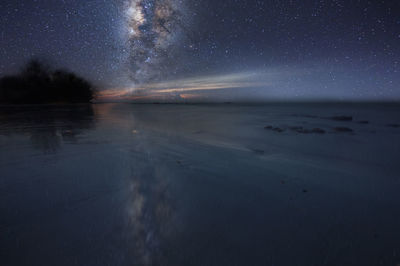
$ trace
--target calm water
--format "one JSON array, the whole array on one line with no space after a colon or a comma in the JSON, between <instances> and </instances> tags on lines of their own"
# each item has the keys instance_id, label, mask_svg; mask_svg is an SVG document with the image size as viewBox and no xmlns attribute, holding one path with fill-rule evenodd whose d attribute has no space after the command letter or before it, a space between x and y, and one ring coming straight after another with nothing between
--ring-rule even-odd
<instances>
[{"instance_id":1,"label":"calm water","mask_svg":"<svg viewBox=\"0 0 400 266\"><path fill-rule=\"evenodd\" d=\"M0 107L0 265L281 265L400 265L400 107L395 105L274 104L261 106L229 105L156 105L101 104L90 106ZM307 129L321 128L326 134L300 133L292 128L300 126ZM329 118L336 115L352 116L354 121L336 121ZM283 132L263 128L268 125L281 128ZM350 128L354 132L343 132L334 127Z\"/></svg>"}]
</instances>

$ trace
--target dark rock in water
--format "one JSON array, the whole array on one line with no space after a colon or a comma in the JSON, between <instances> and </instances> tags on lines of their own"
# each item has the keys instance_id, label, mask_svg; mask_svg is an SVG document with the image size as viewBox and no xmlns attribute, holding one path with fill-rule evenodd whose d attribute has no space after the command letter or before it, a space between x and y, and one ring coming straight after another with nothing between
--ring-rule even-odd
<instances>
[{"instance_id":1,"label":"dark rock in water","mask_svg":"<svg viewBox=\"0 0 400 266\"><path fill-rule=\"evenodd\" d=\"M289 126L288 129L297 133L306 134L312 134L310 133L318 134L322 134L326 133L326 131L320 128L307 129L301 126ZM281 133L285 131L285 129L277 127L274 127L270 125L269 126L265 126L264 128L270 130Z\"/></svg>"},{"instance_id":2,"label":"dark rock in water","mask_svg":"<svg viewBox=\"0 0 400 266\"><path fill-rule=\"evenodd\" d=\"M400 124L388 124L385 126L395 128L399 128L400 126Z\"/></svg>"},{"instance_id":3,"label":"dark rock in water","mask_svg":"<svg viewBox=\"0 0 400 266\"><path fill-rule=\"evenodd\" d=\"M283 133L284 129L278 127L274 127L270 125L269 126L265 126L264 129L266 129L281 133L282 131Z\"/></svg>"},{"instance_id":4,"label":"dark rock in water","mask_svg":"<svg viewBox=\"0 0 400 266\"><path fill-rule=\"evenodd\" d=\"M365 120L362 120L357 123L361 124L369 124L369 121Z\"/></svg>"},{"instance_id":5,"label":"dark rock in water","mask_svg":"<svg viewBox=\"0 0 400 266\"><path fill-rule=\"evenodd\" d=\"M309 191L307 189L303 189L303 193L307 193Z\"/></svg>"},{"instance_id":6,"label":"dark rock in water","mask_svg":"<svg viewBox=\"0 0 400 266\"><path fill-rule=\"evenodd\" d=\"M324 134L325 132L325 130L319 128L315 128L310 130L311 129L306 129L300 126L292 126L294 127L289 127L289 129L298 133L307 134L313 133L320 134Z\"/></svg>"},{"instance_id":7,"label":"dark rock in water","mask_svg":"<svg viewBox=\"0 0 400 266\"><path fill-rule=\"evenodd\" d=\"M336 127L335 126L334 131L339 132L352 132L354 131L350 128L346 127Z\"/></svg>"},{"instance_id":8,"label":"dark rock in water","mask_svg":"<svg viewBox=\"0 0 400 266\"><path fill-rule=\"evenodd\" d=\"M337 121L352 121L353 119L353 117L351 116L334 116L329 118L332 120Z\"/></svg>"},{"instance_id":9,"label":"dark rock in water","mask_svg":"<svg viewBox=\"0 0 400 266\"><path fill-rule=\"evenodd\" d=\"M282 133L284 130L284 129L276 127L276 128L271 129L276 132Z\"/></svg>"}]
</instances>

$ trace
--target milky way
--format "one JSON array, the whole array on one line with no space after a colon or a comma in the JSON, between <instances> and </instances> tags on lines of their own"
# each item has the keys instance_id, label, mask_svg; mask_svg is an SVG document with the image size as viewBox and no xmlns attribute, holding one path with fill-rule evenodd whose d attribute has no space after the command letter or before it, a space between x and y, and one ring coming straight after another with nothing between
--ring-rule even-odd
<instances>
[{"instance_id":1,"label":"milky way","mask_svg":"<svg viewBox=\"0 0 400 266\"><path fill-rule=\"evenodd\" d=\"M177 47L176 46L184 31L184 16L181 14L184 8L179 1L169 0L130 0L125 2L124 8L125 22L125 32L129 54L128 61L129 59L130 78L137 84L141 84L161 79L174 71L177 53Z\"/></svg>"},{"instance_id":2,"label":"milky way","mask_svg":"<svg viewBox=\"0 0 400 266\"><path fill-rule=\"evenodd\" d=\"M248 84L248 80L235 80L236 84L224 81L227 76L244 77L247 72L272 73L266 76L257 75L251 83L257 85L257 94L247 87L235 90L238 97L253 97L269 100L272 94L283 98L330 99L400 99L400 62L399 1L375 1L365 0L353 1L337 0L311 1L212 0L90 0L46 1L0 0L0 77L17 73L30 57L43 59L56 67L69 69L91 81L100 90L123 89L141 94L158 89L181 92L181 88L192 88L192 80L202 80L200 88L216 87L203 78L218 76L222 87ZM216 90L218 94L230 99L235 92L228 88ZM213 98L213 90L207 90L207 97ZM266 83L261 89L258 85L261 81ZM173 87L160 88L159 84Z\"/></svg>"}]
</instances>

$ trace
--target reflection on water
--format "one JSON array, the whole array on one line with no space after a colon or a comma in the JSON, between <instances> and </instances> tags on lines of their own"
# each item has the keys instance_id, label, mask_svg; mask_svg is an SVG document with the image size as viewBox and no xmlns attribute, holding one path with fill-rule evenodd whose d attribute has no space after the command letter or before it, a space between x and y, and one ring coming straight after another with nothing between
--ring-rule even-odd
<instances>
[{"instance_id":1,"label":"reflection on water","mask_svg":"<svg viewBox=\"0 0 400 266\"><path fill-rule=\"evenodd\" d=\"M168 190L170 185L168 169L163 164L163 162L157 160L156 156L152 156L152 151L146 150L141 143L132 147L131 153L145 155L141 160L145 165L140 167L136 164L137 160L133 161L129 178L129 199L127 203L128 224L127 229L128 235L133 245L132 253L136 261L141 265L157 265L162 263L163 253L162 240L168 237L173 217L173 202Z\"/></svg>"},{"instance_id":2,"label":"reflection on water","mask_svg":"<svg viewBox=\"0 0 400 266\"><path fill-rule=\"evenodd\" d=\"M49 105L47 106L4 106L0 107L0 134L5 136L10 135L22 135L29 136L33 147L44 152L56 152L60 147L63 142L76 142L78 136L84 131L94 128L94 114L92 105L77 105L53 106Z\"/></svg>"},{"instance_id":3,"label":"reflection on water","mask_svg":"<svg viewBox=\"0 0 400 266\"><path fill-rule=\"evenodd\" d=\"M134 243L133 253L135 258L143 265L153 265L156 261L161 262L162 254L161 241L168 236L169 228L173 213L172 204L168 194L168 185L164 179L155 172L153 176L148 176L151 180L144 181L141 176L133 175L130 187L131 202L128 208L129 230L131 239Z\"/></svg>"},{"instance_id":4,"label":"reflection on water","mask_svg":"<svg viewBox=\"0 0 400 266\"><path fill-rule=\"evenodd\" d=\"M99 104L101 105L0 107L0 265L386 265L395 265L400 262L400 229L400 212L399 180L400 130L384 125L398 123L399 108L380 106L273 105L261 106L214 105L155 105ZM287 129L299 126L324 129L326 134L301 134ZM335 115L352 115L354 122L334 121L325 118ZM334 127L347 127L353 129L353 134L334 132ZM282 132L263 129L267 124L288 130ZM356 121L369 120L368 124Z\"/></svg>"}]
</instances>

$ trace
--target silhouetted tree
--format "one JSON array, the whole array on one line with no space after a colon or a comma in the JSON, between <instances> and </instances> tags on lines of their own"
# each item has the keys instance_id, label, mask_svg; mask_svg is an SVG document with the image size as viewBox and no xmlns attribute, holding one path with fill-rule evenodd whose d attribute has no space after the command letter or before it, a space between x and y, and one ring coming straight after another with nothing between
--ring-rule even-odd
<instances>
[{"instance_id":1,"label":"silhouetted tree","mask_svg":"<svg viewBox=\"0 0 400 266\"><path fill-rule=\"evenodd\" d=\"M94 94L93 86L87 81L73 73L68 71L62 70L51 71L49 67L37 60L31 60L22 70L20 74L16 76L7 76L0 79L0 103L53 103L57 102L76 103L90 102L93 98Z\"/></svg>"},{"instance_id":2,"label":"silhouetted tree","mask_svg":"<svg viewBox=\"0 0 400 266\"><path fill-rule=\"evenodd\" d=\"M65 71L61 70L57 70L51 75L53 86L58 91L57 95L61 96L63 98L58 100L62 101L64 99L70 102L87 102L93 99L93 91L92 86L89 82L78 76L72 73Z\"/></svg>"}]
</instances>

